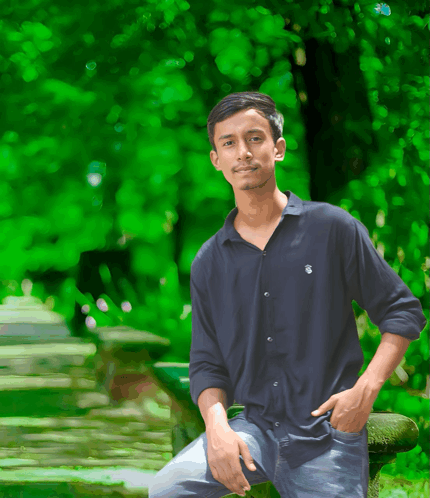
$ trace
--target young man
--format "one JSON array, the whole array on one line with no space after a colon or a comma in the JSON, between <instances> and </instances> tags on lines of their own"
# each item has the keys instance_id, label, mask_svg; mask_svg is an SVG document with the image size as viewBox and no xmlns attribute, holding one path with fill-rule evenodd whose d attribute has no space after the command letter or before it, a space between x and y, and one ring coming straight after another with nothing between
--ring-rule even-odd
<instances>
[{"instance_id":1,"label":"young man","mask_svg":"<svg viewBox=\"0 0 430 498\"><path fill-rule=\"evenodd\" d=\"M283 498L367 498L369 469L366 423L379 390L401 360L411 340L418 339L427 322L419 301L375 249L365 226L341 208L322 202L304 201L289 190L281 192L275 182L275 163L284 159L286 143L282 136L283 119L269 96L256 92L244 92L226 96L211 112L208 121L212 164L232 186L237 204L227 217L223 227L201 246L192 264L190 284L192 303L192 340L189 369L191 397L201 411L207 429L158 472L149 493L149 498L217 498L234 492L242 496L254 484L271 481ZM352 298L362 307L383 335L375 356L362 376L357 376L364 361L351 302ZM243 412L228 421L226 411L235 401L246 406Z\"/></svg>"}]
</instances>

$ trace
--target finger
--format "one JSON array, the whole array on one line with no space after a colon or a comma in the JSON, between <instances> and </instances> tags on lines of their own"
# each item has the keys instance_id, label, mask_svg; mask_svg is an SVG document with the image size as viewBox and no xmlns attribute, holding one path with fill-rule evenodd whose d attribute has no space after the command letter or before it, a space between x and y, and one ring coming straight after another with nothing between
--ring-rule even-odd
<instances>
[{"instance_id":1,"label":"finger","mask_svg":"<svg viewBox=\"0 0 430 498\"><path fill-rule=\"evenodd\" d=\"M247 445L243 441L243 444L240 444L241 453L244 461L249 470L253 471L257 470L254 464L252 456L249 449Z\"/></svg>"},{"instance_id":2,"label":"finger","mask_svg":"<svg viewBox=\"0 0 430 498\"><path fill-rule=\"evenodd\" d=\"M228 477L228 485L229 489L232 489L234 493L244 496L244 492L243 488L250 489L250 486L247 480L242 471L240 464L240 460L238 458L237 462L228 464L226 461L227 467L225 473Z\"/></svg>"},{"instance_id":3,"label":"finger","mask_svg":"<svg viewBox=\"0 0 430 498\"><path fill-rule=\"evenodd\" d=\"M237 468L239 469L234 469L233 479L234 481L235 488L239 489L239 493L244 493L244 489L246 490L250 490L250 486L245 476L242 471L241 467Z\"/></svg>"},{"instance_id":4,"label":"finger","mask_svg":"<svg viewBox=\"0 0 430 498\"><path fill-rule=\"evenodd\" d=\"M244 497L244 493L242 487L238 485L238 482L233 470L233 465L229 464L229 462L221 461L218 467L218 472L219 478L216 479L233 493L238 494Z\"/></svg>"}]
</instances>

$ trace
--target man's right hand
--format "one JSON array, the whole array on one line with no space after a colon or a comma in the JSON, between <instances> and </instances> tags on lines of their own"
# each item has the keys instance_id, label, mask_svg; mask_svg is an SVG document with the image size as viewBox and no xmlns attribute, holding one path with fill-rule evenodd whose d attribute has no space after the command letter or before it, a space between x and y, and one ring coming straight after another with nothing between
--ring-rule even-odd
<instances>
[{"instance_id":1,"label":"man's right hand","mask_svg":"<svg viewBox=\"0 0 430 498\"><path fill-rule=\"evenodd\" d=\"M251 488L242 471L239 455L241 454L245 464L249 470L254 471L256 470L251 454L247 445L237 433L232 430L230 426L218 425L217 428L207 432L208 450L208 463L214 478L226 487L232 492L245 497L245 490L249 491Z\"/></svg>"}]
</instances>

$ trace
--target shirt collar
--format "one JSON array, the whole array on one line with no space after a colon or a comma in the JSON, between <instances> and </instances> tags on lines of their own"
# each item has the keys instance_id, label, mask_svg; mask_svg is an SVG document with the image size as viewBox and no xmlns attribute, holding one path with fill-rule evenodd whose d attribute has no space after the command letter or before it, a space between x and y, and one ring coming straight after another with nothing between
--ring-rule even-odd
<instances>
[{"instance_id":1,"label":"shirt collar","mask_svg":"<svg viewBox=\"0 0 430 498\"><path fill-rule=\"evenodd\" d=\"M228 215L223 226L219 231L220 241L222 245L227 239L234 240L243 240L238 233L234 227L233 223L236 216L238 212L238 208L236 206ZM304 208L303 201L290 190L287 190L283 192L288 198L288 202L282 213L281 218L281 222L285 215L298 215L302 214Z\"/></svg>"}]
</instances>

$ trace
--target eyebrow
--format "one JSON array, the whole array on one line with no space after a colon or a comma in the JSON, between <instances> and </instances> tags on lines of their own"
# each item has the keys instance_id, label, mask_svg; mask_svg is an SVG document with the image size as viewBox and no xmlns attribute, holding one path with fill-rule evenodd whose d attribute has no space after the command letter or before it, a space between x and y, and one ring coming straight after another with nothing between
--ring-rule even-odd
<instances>
[{"instance_id":1,"label":"eyebrow","mask_svg":"<svg viewBox=\"0 0 430 498\"><path fill-rule=\"evenodd\" d=\"M264 135L264 130L255 128L256 129L251 129L246 132L246 134L254 133L256 132L263 133ZM219 137L218 141L228 138L234 137L236 135L232 134L227 134Z\"/></svg>"}]
</instances>

